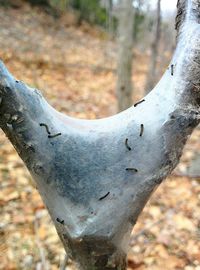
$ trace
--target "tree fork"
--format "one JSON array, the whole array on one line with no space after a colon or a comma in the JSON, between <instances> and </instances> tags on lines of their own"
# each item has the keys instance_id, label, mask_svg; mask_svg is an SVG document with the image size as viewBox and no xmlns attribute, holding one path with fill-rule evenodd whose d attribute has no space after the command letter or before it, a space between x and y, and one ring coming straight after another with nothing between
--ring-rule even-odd
<instances>
[{"instance_id":1,"label":"tree fork","mask_svg":"<svg viewBox=\"0 0 200 270\"><path fill-rule=\"evenodd\" d=\"M66 251L82 270L126 270L126 256L128 249L128 240L133 226L146 203L153 192L167 175L174 169L178 162L188 137L200 121L200 30L199 25L200 1L194 0L178 1L177 29L178 29L177 48L169 67L156 87L143 100L124 112L105 119L91 121L74 119L63 115L56 111L49 105L38 91L30 88L23 83L15 79L6 69L2 62L0 66L0 126L12 143L29 170L37 185L39 191L49 212Z\"/></svg>"}]
</instances>

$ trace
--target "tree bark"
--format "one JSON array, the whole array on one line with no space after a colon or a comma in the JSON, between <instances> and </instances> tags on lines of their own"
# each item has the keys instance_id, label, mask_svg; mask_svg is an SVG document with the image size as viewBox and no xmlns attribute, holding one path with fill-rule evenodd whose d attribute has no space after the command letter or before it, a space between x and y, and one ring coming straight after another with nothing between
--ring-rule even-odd
<instances>
[{"instance_id":1,"label":"tree bark","mask_svg":"<svg viewBox=\"0 0 200 270\"><path fill-rule=\"evenodd\" d=\"M146 203L153 192L163 180L176 166L188 137L200 121L200 36L199 21L200 15L199 0L178 1L178 13L176 23L178 34L178 44L174 55L169 67L156 88L141 101L122 113L105 119L91 121L74 119L60 114L51 107L37 90L30 88L23 83L16 80L6 69L2 62L0 66L0 95L1 99L0 114L0 125L24 162L35 180L39 191L50 214L65 249L71 258L75 260L81 270L125 270L128 241L132 228ZM170 69L174 66L173 75Z\"/></svg>"},{"instance_id":2,"label":"tree bark","mask_svg":"<svg viewBox=\"0 0 200 270\"><path fill-rule=\"evenodd\" d=\"M119 1L118 36L118 49L117 72L117 91L118 111L122 111L128 108L132 105L132 60L133 38L133 30L134 16L133 9L132 0L121 0Z\"/></svg>"},{"instance_id":3,"label":"tree bark","mask_svg":"<svg viewBox=\"0 0 200 270\"><path fill-rule=\"evenodd\" d=\"M113 14L112 16L113 8L113 0L108 0L106 7L107 13L107 28L108 32L111 37L113 36Z\"/></svg>"},{"instance_id":4,"label":"tree bark","mask_svg":"<svg viewBox=\"0 0 200 270\"><path fill-rule=\"evenodd\" d=\"M148 73L146 85L145 89L147 94L155 85L157 77L157 62L159 45L161 32L161 0L158 0L157 3L156 19L155 24L155 32L151 48L151 52L150 67Z\"/></svg>"}]
</instances>

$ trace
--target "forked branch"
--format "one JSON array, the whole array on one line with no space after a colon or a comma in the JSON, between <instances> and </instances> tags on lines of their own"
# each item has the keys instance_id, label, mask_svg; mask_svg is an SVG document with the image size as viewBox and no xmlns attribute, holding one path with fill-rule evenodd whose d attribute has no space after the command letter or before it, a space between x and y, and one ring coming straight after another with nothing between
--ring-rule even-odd
<instances>
[{"instance_id":1,"label":"forked branch","mask_svg":"<svg viewBox=\"0 0 200 270\"><path fill-rule=\"evenodd\" d=\"M141 102L120 114L105 119L92 121L74 119L63 115L54 110L37 91L28 87L11 76L2 63L0 65L0 89L1 95L0 118L0 126L8 137L23 160L37 184L39 191L50 214L65 248L71 257L82 270L124 270L126 266L126 256L128 248L128 241L131 230L151 194L162 181L174 168L178 162L187 139L200 120L200 28L199 24L200 10L200 0L179 0L177 20L178 40L177 47L169 67L156 87ZM173 64L173 74L170 70Z\"/></svg>"}]
</instances>

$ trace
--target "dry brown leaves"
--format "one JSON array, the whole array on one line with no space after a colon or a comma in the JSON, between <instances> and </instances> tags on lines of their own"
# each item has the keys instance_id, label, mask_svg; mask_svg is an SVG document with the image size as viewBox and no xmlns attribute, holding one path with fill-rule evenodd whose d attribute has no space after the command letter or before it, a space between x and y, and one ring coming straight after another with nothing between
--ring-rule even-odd
<instances>
[{"instance_id":1,"label":"dry brown leaves","mask_svg":"<svg viewBox=\"0 0 200 270\"><path fill-rule=\"evenodd\" d=\"M115 70L116 47L114 43L106 41L96 35L91 35L73 27L66 27L61 21L57 21L36 9L31 9L27 5L20 9L0 9L1 26L0 31L0 56L6 63L10 70L16 77L37 88L41 89L52 105L61 111L77 117L93 119L113 114L116 110L116 101L114 92L116 79ZM199 182L185 177L172 176L165 181L153 196L151 200L145 208L143 213L134 229L131 243L132 247L129 256L129 269L148 270L172 269L200 270L200 189ZM28 269L59 269L60 264L64 257L64 252L53 225L37 191L34 186L28 173L13 148L1 132L0 137L0 207L1 218L0 225L0 269ZM133 77L137 91L135 100L141 99L147 65L145 56L135 52L135 68ZM200 131L196 130L186 147L182 161L175 174L185 173L186 168L192 157L194 152L200 150L199 138Z\"/></svg>"}]
</instances>

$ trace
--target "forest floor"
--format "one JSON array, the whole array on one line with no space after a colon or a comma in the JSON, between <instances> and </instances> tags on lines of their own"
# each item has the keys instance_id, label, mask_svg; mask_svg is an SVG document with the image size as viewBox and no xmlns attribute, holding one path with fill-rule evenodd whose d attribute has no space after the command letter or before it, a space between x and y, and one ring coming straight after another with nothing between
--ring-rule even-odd
<instances>
[{"instance_id":1,"label":"forest floor","mask_svg":"<svg viewBox=\"0 0 200 270\"><path fill-rule=\"evenodd\" d=\"M107 116L116 113L115 83L116 79L116 46L114 42L108 40L104 33L85 25L78 29L70 23L70 18L65 16L57 20L37 9L25 5L20 9L0 8L0 57L17 79L22 80L34 87L39 88L52 105L60 111L76 117L93 119ZM200 151L200 131L198 128L190 138L180 164L174 173L159 187L142 213L133 231L129 256L129 269L146 270L172 270L177 269L194 270L200 270L200 187L198 179L192 179L178 175L186 173L186 169L195 152ZM25 270L38 269L49 269L54 270L58 269L64 258L64 251L49 216L37 191L32 184L30 176L12 146L1 132L0 139L0 269L21 269ZM143 91L148 64L146 55L135 51L134 70L133 78L135 90L134 101L139 100L143 95ZM68 269L74 269L71 264Z\"/></svg>"}]
</instances>

